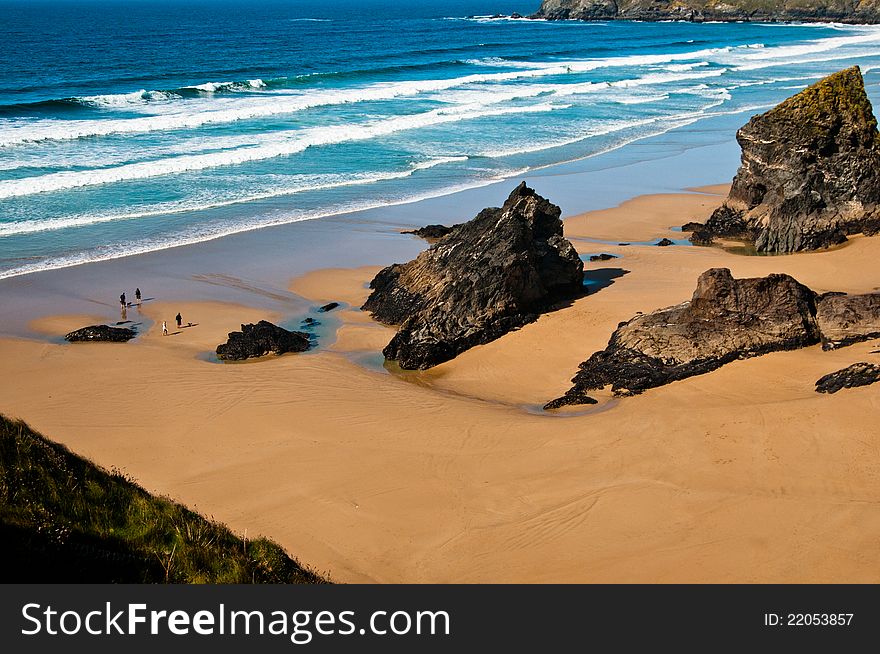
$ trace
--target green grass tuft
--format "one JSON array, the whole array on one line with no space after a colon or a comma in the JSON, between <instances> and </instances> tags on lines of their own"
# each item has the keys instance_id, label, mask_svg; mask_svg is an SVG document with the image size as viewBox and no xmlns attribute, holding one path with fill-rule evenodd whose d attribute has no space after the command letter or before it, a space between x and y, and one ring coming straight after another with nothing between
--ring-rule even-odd
<instances>
[{"instance_id":1,"label":"green grass tuft","mask_svg":"<svg viewBox=\"0 0 880 654\"><path fill-rule=\"evenodd\" d=\"M266 539L241 539L224 526L207 519L177 503L151 495L117 470L108 472L31 430L26 424L0 416L0 581L38 582L205 583L327 583L326 579L291 559L280 546Z\"/></svg>"}]
</instances>

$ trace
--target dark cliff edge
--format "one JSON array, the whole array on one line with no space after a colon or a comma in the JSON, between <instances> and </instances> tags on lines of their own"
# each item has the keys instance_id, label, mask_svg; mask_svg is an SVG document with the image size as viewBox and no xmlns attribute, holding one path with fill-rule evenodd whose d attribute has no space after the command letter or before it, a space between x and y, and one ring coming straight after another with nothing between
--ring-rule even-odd
<instances>
[{"instance_id":1,"label":"dark cliff edge","mask_svg":"<svg viewBox=\"0 0 880 654\"><path fill-rule=\"evenodd\" d=\"M880 23L880 0L732 0L728 2L721 0L544 0L537 12L528 18L554 20L630 20L649 21L682 20L694 22L715 21L787 22L835 22L857 24L871 24Z\"/></svg>"}]
</instances>

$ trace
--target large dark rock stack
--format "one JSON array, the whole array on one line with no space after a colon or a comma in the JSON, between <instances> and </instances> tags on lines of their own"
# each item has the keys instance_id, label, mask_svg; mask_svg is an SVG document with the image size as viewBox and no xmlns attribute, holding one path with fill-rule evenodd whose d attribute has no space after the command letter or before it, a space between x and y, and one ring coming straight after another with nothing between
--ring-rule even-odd
<instances>
[{"instance_id":1,"label":"large dark rock stack","mask_svg":"<svg viewBox=\"0 0 880 654\"><path fill-rule=\"evenodd\" d=\"M381 322L401 327L383 352L388 359L396 360L404 369L426 369L448 360L476 345L487 343L535 319L554 305L582 294L583 264L571 243L564 238L559 208L522 183L511 194L501 208L486 208L470 221L458 226L414 260L383 269L371 282L372 293L363 307Z\"/></svg>"},{"instance_id":2,"label":"large dark rock stack","mask_svg":"<svg viewBox=\"0 0 880 654\"><path fill-rule=\"evenodd\" d=\"M703 226L688 225L694 229L692 241L705 245L718 236L751 240L759 252L785 253L822 248L841 243L852 233L876 234L880 228L880 138L859 67L852 67L829 76L788 99L767 113L755 116L736 134L742 150L742 162L726 201Z\"/></svg>"}]
</instances>

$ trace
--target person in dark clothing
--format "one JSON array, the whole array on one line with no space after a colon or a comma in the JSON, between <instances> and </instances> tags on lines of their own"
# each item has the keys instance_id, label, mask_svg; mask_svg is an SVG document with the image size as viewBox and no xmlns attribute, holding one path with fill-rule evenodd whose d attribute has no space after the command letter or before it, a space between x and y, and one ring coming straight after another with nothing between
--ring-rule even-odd
<instances>
[{"instance_id":1,"label":"person in dark clothing","mask_svg":"<svg viewBox=\"0 0 880 654\"><path fill-rule=\"evenodd\" d=\"M120 303L122 307L125 307L126 303L126 297L124 291L120 296Z\"/></svg>"},{"instance_id":2,"label":"person in dark clothing","mask_svg":"<svg viewBox=\"0 0 880 654\"><path fill-rule=\"evenodd\" d=\"M176 316L176 321L178 329L179 328L181 328L182 322L182 318L180 313L179 312Z\"/></svg>"},{"instance_id":3,"label":"person in dark clothing","mask_svg":"<svg viewBox=\"0 0 880 654\"><path fill-rule=\"evenodd\" d=\"M137 304L140 305L141 303L141 293L139 287L137 287L135 292L135 296Z\"/></svg>"}]
</instances>

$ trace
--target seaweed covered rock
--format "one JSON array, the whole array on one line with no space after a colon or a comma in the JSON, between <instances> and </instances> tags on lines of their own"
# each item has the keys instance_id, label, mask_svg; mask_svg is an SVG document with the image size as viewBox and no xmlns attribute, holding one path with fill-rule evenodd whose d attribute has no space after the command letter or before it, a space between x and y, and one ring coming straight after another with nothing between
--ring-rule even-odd
<instances>
[{"instance_id":1,"label":"seaweed covered rock","mask_svg":"<svg viewBox=\"0 0 880 654\"><path fill-rule=\"evenodd\" d=\"M774 274L761 278L734 279L728 269L715 268L701 274L691 300L680 305L637 316L621 324L612 335L605 350L596 353L583 363L573 380L574 385L564 396L548 403L545 409L595 402L588 393L610 385L613 393L619 396L631 395L678 380L711 371L729 362L774 351L795 349L818 343L821 335L816 321L816 293L786 274Z\"/></svg>"},{"instance_id":2,"label":"seaweed covered rock","mask_svg":"<svg viewBox=\"0 0 880 654\"><path fill-rule=\"evenodd\" d=\"M825 393L835 393L844 388L850 388L864 386L880 382L880 366L864 362L860 362L821 377L816 383L816 392Z\"/></svg>"},{"instance_id":3,"label":"seaweed covered rock","mask_svg":"<svg viewBox=\"0 0 880 654\"><path fill-rule=\"evenodd\" d=\"M308 334L287 330L262 319L257 324L241 324L241 331L229 332L227 343L218 345L216 349L217 357L223 360L240 360L272 354L278 355L290 352L301 352L308 349L310 343Z\"/></svg>"},{"instance_id":4,"label":"seaweed covered rock","mask_svg":"<svg viewBox=\"0 0 880 654\"><path fill-rule=\"evenodd\" d=\"M72 342L127 342L133 338L138 334L135 330L128 328L113 327L106 325L93 325L73 331L65 335L65 340Z\"/></svg>"},{"instance_id":5,"label":"seaweed covered rock","mask_svg":"<svg viewBox=\"0 0 880 654\"><path fill-rule=\"evenodd\" d=\"M388 359L396 360L404 369L426 369L448 360L476 345L487 343L535 319L561 301L569 300L583 293L583 264L571 243L564 238L559 208L522 183L510 195L502 207L485 209L406 264L395 264L380 271L371 282L372 293L362 307L381 322L401 327L383 352Z\"/></svg>"},{"instance_id":6,"label":"seaweed covered rock","mask_svg":"<svg viewBox=\"0 0 880 654\"><path fill-rule=\"evenodd\" d=\"M858 342L880 337L880 292L860 295L851 295L840 293L826 293L817 299L817 321L823 337L823 349L831 350Z\"/></svg>"},{"instance_id":7,"label":"seaweed covered rock","mask_svg":"<svg viewBox=\"0 0 880 654\"><path fill-rule=\"evenodd\" d=\"M726 201L703 225L690 224L693 243L706 244L718 236L751 240L759 252L785 253L823 248L844 242L848 235L859 233L874 234L880 230L880 137L859 67L855 66L826 77L765 113L754 117L736 133L742 150L741 163Z\"/></svg>"}]
</instances>

